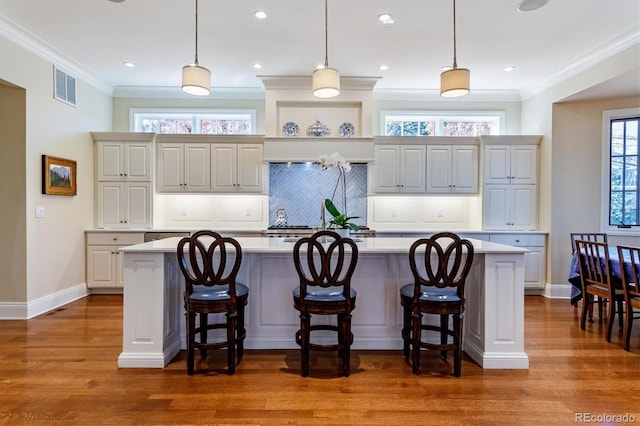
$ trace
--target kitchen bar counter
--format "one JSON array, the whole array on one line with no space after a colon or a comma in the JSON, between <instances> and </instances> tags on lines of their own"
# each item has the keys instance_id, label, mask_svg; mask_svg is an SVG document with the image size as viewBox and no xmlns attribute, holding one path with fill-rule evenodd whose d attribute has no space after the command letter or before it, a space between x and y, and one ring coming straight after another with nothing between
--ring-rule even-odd
<instances>
[{"instance_id":1,"label":"kitchen bar counter","mask_svg":"<svg viewBox=\"0 0 640 426\"><path fill-rule=\"evenodd\" d=\"M119 367L165 367L185 345L182 292L185 285L174 254L179 238L170 238L121 248L124 255L124 299L123 350L118 360ZM527 249L472 239L475 251L474 263L467 282L467 300L464 325L464 351L483 368L528 369L528 358L524 350L524 255ZM299 326L298 314L293 307L291 290L299 284L292 257L293 242L282 238L238 237L243 250L243 259L238 279L251 288L246 316L247 330L246 349L282 349L297 348L294 335ZM413 280L408 263L408 252L414 238L358 238L359 258L352 285L358 292L357 306L353 314L354 349L397 349L400 358L402 315L398 289Z\"/></svg>"}]
</instances>

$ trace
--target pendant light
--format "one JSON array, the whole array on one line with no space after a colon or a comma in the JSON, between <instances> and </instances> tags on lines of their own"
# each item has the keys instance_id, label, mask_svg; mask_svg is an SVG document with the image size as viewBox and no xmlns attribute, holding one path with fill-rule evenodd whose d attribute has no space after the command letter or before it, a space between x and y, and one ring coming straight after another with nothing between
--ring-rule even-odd
<instances>
[{"instance_id":1,"label":"pendant light","mask_svg":"<svg viewBox=\"0 0 640 426\"><path fill-rule=\"evenodd\" d=\"M328 11L327 0L325 0L325 55L324 68L318 69L313 72L312 79L312 92L314 96L321 98L330 98L339 95L340 91L340 76L337 70L329 67L328 62Z\"/></svg>"},{"instance_id":2,"label":"pendant light","mask_svg":"<svg viewBox=\"0 0 640 426\"><path fill-rule=\"evenodd\" d=\"M446 97L457 97L467 95L470 91L470 73L469 69L457 67L456 48L456 0L453 0L453 65L452 69L445 71L441 73L441 96Z\"/></svg>"},{"instance_id":3,"label":"pendant light","mask_svg":"<svg viewBox=\"0 0 640 426\"><path fill-rule=\"evenodd\" d=\"M211 72L206 68L199 66L198 59L198 0L195 0L195 58L194 63L183 66L182 77L182 90L188 94L204 96L210 94L211 80Z\"/></svg>"}]
</instances>

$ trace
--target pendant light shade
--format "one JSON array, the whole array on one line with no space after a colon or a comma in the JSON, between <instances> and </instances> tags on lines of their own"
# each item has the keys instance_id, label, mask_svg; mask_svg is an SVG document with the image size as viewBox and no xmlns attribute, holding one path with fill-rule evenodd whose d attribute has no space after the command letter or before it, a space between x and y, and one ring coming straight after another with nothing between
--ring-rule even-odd
<instances>
[{"instance_id":1,"label":"pendant light shade","mask_svg":"<svg viewBox=\"0 0 640 426\"><path fill-rule=\"evenodd\" d=\"M312 76L312 92L314 96L321 98L328 98L337 96L340 92L340 76L338 70L331 68L323 68L315 70Z\"/></svg>"},{"instance_id":2,"label":"pendant light shade","mask_svg":"<svg viewBox=\"0 0 640 426\"><path fill-rule=\"evenodd\" d=\"M327 0L325 0L325 55L324 68L315 70L312 76L312 94L317 97L322 98L328 98L337 96L340 92L340 76L337 70L329 67L328 62L328 9Z\"/></svg>"},{"instance_id":3,"label":"pendant light shade","mask_svg":"<svg viewBox=\"0 0 640 426\"><path fill-rule=\"evenodd\" d=\"M183 67L182 76L182 90L188 94L204 96L210 94L211 80L211 72L206 68L199 66L198 61L198 0L195 0L195 59L193 64L189 64Z\"/></svg>"},{"instance_id":4,"label":"pendant light shade","mask_svg":"<svg viewBox=\"0 0 640 426\"><path fill-rule=\"evenodd\" d=\"M445 71L441 73L441 87L440 94L444 97L457 97L467 95L470 91L470 70L465 68L457 68L456 45L456 1L453 0L453 65L452 69Z\"/></svg>"}]
</instances>

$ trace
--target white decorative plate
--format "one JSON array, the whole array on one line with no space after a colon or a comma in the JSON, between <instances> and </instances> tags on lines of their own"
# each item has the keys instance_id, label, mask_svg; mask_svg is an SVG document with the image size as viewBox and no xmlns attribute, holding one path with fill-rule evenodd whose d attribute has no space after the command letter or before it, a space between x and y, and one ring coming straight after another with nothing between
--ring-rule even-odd
<instances>
[{"instance_id":1,"label":"white decorative plate","mask_svg":"<svg viewBox=\"0 0 640 426\"><path fill-rule=\"evenodd\" d=\"M282 129L283 135L286 136L297 136L299 131L299 129L298 125L294 122L289 122L285 123Z\"/></svg>"},{"instance_id":2,"label":"white decorative plate","mask_svg":"<svg viewBox=\"0 0 640 426\"><path fill-rule=\"evenodd\" d=\"M350 123L348 122L344 122L346 123L342 123L339 127L339 135L342 137L350 137L354 135L355 133L355 127Z\"/></svg>"}]
</instances>

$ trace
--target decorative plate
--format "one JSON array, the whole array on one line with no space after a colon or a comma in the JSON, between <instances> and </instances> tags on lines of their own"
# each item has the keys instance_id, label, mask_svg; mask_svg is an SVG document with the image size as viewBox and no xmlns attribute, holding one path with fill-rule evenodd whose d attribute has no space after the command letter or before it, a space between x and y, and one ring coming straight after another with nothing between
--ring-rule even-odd
<instances>
[{"instance_id":1,"label":"decorative plate","mask_svg":"<svg viewBox=\"0 0 640 426\"><path fill-rule=\"evenodd\" d=\"M314 137L329 136L330 134L330 129L323 124L323 123L316 119L314 123L310 126L308 127L306 132L308 137L309 136L316 136Z\"/></svg>"},{"instance_id":2,"label":"decorative plate","mask_svg":"<svg viewBox=\"0 0 640 426\"><path fill-rule=\"evenodd\" d=\"M299 129L298 125L294 122L289 122L285 123L282 129L283 135L288 136L296 136L298 135Z\"/></svg>"},{"instance_id":3,"label":"decorative plate","mask_svg":"<svg viewBox=\"0 0 640 426\"><path fill-rule=\"evenodd\" d=\"M355 133L355 127L350 123L348 122L344 122L346 123L342 123L339 127L339 135L342 137L350 137L354 135Z\"/></svg>"}]
</instances>

